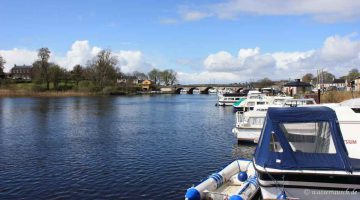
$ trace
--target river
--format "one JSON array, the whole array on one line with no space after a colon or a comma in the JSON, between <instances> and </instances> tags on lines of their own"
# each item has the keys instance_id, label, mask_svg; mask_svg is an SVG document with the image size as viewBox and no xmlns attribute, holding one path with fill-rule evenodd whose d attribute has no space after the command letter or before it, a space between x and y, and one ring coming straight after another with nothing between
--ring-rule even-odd
<instances>
[{"instance_id":1,"label":"river","mask_svg":"<svg viewBox=\"0 0 360 200\"><path fill-rule=\"evenodd\" d=\"M211 174L221 169L238 157L251 158L255 146L239 145L231 132L235 122L235 117L231 107L215 107L217 95L163 95L147 96L129 97L77 97L55 98L0 98L0 199L183 199L187 188L197 184Z\"/></svg>"}]
</instances>

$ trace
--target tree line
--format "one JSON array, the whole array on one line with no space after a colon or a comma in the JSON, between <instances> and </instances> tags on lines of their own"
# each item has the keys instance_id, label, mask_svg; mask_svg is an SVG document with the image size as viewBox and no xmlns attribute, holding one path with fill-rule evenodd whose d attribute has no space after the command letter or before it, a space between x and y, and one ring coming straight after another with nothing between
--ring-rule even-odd
<instances>
[{"instance_id":1,"label":"tree line","mask_svg":"<svg viewBox=\"0 0 360 200\"><path fill-rule=\"evenodd\" d=\"M177 83L177 73L173 70L169 69L165 70L153 69L148 73L146 74L142 72L135 71L127 74L122 73L118 65L119 62L117 57L112 54L111 50L102 50L93 58L87 62L86 66L79 65L75 65L71 71L56 64L49 61L52 52L47 48L40 48L37 53L38 58L32 65L32 71L31 76L32 82L38 86L38 87L43 86L46 91L51 89L50 85L52 84L54 90L65 90L74 88L87 88L95 92L101 91L106 88L119 89L120 85L116 84L118 79L134 76L140 80L150 79L153 82L155 86L164 85L173 85ZM5 78L4 67L6 61L0 54L0 78Z\"/></svg>"}]
</instances>

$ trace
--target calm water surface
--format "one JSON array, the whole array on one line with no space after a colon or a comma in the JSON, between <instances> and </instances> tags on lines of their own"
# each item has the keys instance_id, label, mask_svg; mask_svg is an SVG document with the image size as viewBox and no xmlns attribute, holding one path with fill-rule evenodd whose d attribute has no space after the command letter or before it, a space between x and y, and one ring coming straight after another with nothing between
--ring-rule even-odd
<instances>
[{"instance_id":1,"label":"calm water surface","mask_svg":"<svg viewBox=\"0 0 360 200\"><path fill-rule=\"evenodd\" d=\"M235 122L231 107L215 107L216 96L206 95L160 95L156 96L55 98L0 98L0 199L140 199L183 199L186 189L199 182L211 174L224 167L236 158L252 156L254 146L238 145L231 131Z\"/></svg>"}]
</instances>

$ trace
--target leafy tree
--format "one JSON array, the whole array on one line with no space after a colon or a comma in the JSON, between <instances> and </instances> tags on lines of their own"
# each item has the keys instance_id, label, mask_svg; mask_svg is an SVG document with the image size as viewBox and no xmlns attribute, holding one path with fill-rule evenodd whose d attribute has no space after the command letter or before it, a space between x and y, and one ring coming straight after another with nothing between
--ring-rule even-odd
<instances>
[{"instance_id":1,"label":"leafy tree","mask_svg":"<svg viewBox=\"0 0 360 200\"><path fill-rule=\"evenodd\" d=\"M314 75L312 73L308 73L306 74L302 77L302 81L305 82L309 83L314 79Z\"/></svg>"},{"instance_id":2,"label":"leafy tree","mask_svg":"<svg viewBox=\"0 0 360 200\"><path fill-rule=\"evenodd\" d=\"M49 49L47 48L40 48L38 51L38 55L40 63L40 77L41 81L46 83L47 89L48 91L50 88L49 71L49 65L48 61L50 57L50 53L51 53Z\"/></svg>"},{"instance_id":3,"label":"leafy tree","mask_svg":"<svg viewBox=\"0 0 360 200\"><path fill-rule=\"evenodd\" d=\"M98 90L102 89L106 86L108 86L115 83L117 77L117 73L119 69L115 67L118 63L118 59L116 57L112 56L112 54L110 50L103 50L98 53L98 55L91 61L90 61L88 65L89 75L94 84Z\"/></svg>"},{"instance_id":4,"label":"leafy tree","mask_svg":"<svg viewBox=\"0 0 360 200\"><path fill-rule=\"evenodd\" d=\"M65 70L60 68L58 65L52 64L51 64L48 70L49 72L49 81L53 82L54 88L56 90L60 89L59 88L59 84L62 78L63 78L64 72Z\"/></svg>"},{"instance_id":5,"label":"leafy tree","mask_svg":"<svg viewBox=\"0 0 360 200\"><path fill-rule=\"evenodd\" d=\"M347 76L347 78L349 81L353 81L354 80L359 76L360 76L359 70L356 68L354 68L350 70Z\"/></svg>"},{"instance_id":6,"label":"leafy tree","mask_svg":"<svg viewBox=\"0 0 360 200\"><path fill-rule=\"evenodd\" d=\"M75 82L77 86L78 86L78 85L80 81L85 79L85 70L81 65L78 65L74 66L74 67L71 73L72 78Z\"/></svg>"},{"instance_id":7,"label":"leafy tree","mask_svg":"<svg viewBox=\"0 0 360 200\"><path fill-rule=\"evenodd\" d=\"M160 70L154 68L154 69L151 70L148 74L149 79L155 83L153 84L160 84L160 75L161 71L158 71Z\"/></svg>"},{"instance_id":8,"label":"leafy tree","mask_svg":"<svg viewBox=\"0 0 360 200\"><path fill-rule=\"evenodd\" d=\"M4 71L4 66L6 62L4 58L0 55L0 78L5 78L5 75L3 69Z\"/></svg>"},{"instance_id":9,"label":"leafy tree","mask_svg":"<svg viewBox=\"0 0 360 200\"><path fill-rule=\"evenodd\" d=\"M273 81L266 77L266 78L261 79L257 81L254 85L257 85L255 86L261 88L268 87L269 87L273 85L274 83Z\"/></svg>"}]
</instances>

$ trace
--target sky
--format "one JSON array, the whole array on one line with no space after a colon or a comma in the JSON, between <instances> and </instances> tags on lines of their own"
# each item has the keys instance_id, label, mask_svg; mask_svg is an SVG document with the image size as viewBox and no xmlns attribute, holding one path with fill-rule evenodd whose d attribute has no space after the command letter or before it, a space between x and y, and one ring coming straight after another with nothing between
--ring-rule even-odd
<instances>
[{"instance_id":1,"label":"sky","mask_svg":"<svg viewBox=\"0 0 360 200\"><path fill-rule=\"evenodd\" d=\"M1 9L0 16L0 55L6 60L5 71L9 71L15 65L32 64L37 58L37 50L42 47L48 47L51 51L51 61L71 70L75 64L84 65L102 49L111 49L114 55L118 57L120 70L128 74L134 71L147 72L154 68L176 70L180 84L200 83L234 83L256 80L267 77L274 80L300 78L308 72L316 74L317 69L325 69L338 77L347 74L349 70L360 66L360 1L348 0L192 0L82 0L64 0L60 1L50 0L0 0Z\"/></svg>"}]
</instances>

